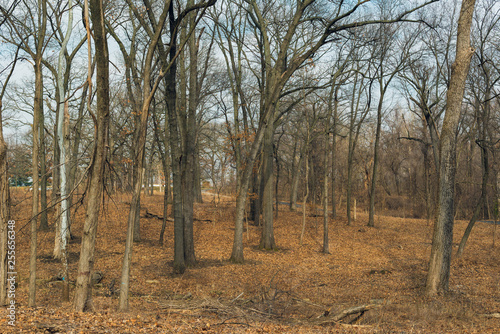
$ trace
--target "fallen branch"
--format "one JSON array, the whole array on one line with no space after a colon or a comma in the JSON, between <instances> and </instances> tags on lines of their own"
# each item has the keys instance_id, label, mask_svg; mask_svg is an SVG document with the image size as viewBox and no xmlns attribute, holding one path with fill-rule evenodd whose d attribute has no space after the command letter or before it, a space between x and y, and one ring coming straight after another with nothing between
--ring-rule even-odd
<instances>
[{"instance_id":1,"label":"fallen branch","mask_svg":"<svg viewBox=\"0 0 500 334\"><path fill-rule=\"evenodd\" d=\"M154 214L150 213L146 208L146 214L145 212L144 218L156 218L163 221L164 217ZM166 221L174 222L173 221L175 220L172 218L168 218L167 216Z\"/></svg>"},{"instance_id":2,"label":"fallen branch","mask_svg":"<svg viewBox=\"0 0 500 334\"><path fill-rule=\"evenodd\" d=\"M195 312L211 312L230 319L236 319L241 318L248 319L249 316L255 319L261 319L280 316L274 313L262 311L251 307L246 307L242 305L237 306L235 303L241 295L230 301L225 302L221 300L210 299L196 300L170 300L158 303L161 309L168 309L170 313L173 310L179 310ZM306 323L314 325L323 325L333 323L345 322L352 326L356 322L368 311L382 306L382 303L373 302L371 303L347 308L339 312L332 314L328 310L315 319L307 319L297 320L302 323ZM345 321L348 316L354 316L349 321ZM311 304L315 306L320 305Z\"/></svg>"},{"instance_id":3,"label":"fallen branch","mask_svg":"<svg viewBox=\"0 0 500 334\"><path fill-rule=\"evenodd\" d=\"M299 298L294 298L296 297L292 298L292 300L298 302L312 306L314 306L320 308L324 308L324 305L321 305L313 303L309 301L304 300ZM323 316L322 314L320 317Z\"/></svg>"},{"instance_id":4,"label":"fallen branch","mask_svg":"<svg viewBox=\"0 0 500 334\"><path fill-rule=\"evenodd\" d=\"M164 217L151 213L146 209L145 215L142 217L147 218L156 218L159 220L163 221ZM192 220L197 221L208 222L212 222L212 220L208 219L199 219L195 218ZM167 217L165 221L174 222L174 219L172 218Z\"/></svg>"},{"instance_id":5,"label":"fallen branch","mask_svg":"<svg viewBox=\"0 0 500 334\"><path fill-rule=\"evenodd\" d=\"M353 322L358 320L366 311L382 306L379 304L367 304L363 305L352 307L345 309L335 314L323 316L312 322L320 325L334 322L338 322L351 315L357 314L358 315Z\"/></svg>"}]
</instances>

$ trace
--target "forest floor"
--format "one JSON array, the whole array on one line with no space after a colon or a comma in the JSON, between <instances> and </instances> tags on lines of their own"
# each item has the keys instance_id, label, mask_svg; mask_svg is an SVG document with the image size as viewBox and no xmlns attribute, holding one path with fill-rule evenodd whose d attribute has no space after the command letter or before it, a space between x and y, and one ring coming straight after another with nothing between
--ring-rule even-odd
<instances>
[{"instance_id":1,"label":"forest floor","mask_svg":"<svg viewBox=\"0 0 500 334\"><path fill-rule=\"evenodd\" d=\"M8 326L7 309L0 309L0 333L307 333L500 333L500 244L493 248L493 232L496 225L479 223L475 226L463 257L452 261L449 294L432 298L424 297L424 286L431 246L432 225L425 220L377 216L375 229L366 227L367 215L359 212L353 226L347 226L345 214L331 220L329 226L330 254L322 254L322 218L308 215L304 242L299 246L303 212L290 212L283 204L274 225L277 251L259 250L260 228L250 224L244 234L244 264L229 263L234 231L234 199L228 198L216 207L207 196L204 204L196 204L194 230L195 248L198 265L181 275L173 275L173 222L168 222L163 247L158 241L162 222L157 218L144 218L146 212L162 216L162 195L144 196L141 211L141 242L134 245L131 275L130 312L117 312L120 279L130 195L114 195L106 200L99 222L94 269L103 273L103 280L93 288L94 312L83 313L73 312L71 302L62 302L60 282L54 280L63 265L52 258L54 231L38 232L37 291L37 308L27 307L30 203L29 193L18 189L12 189L12 217L16 222L16 266L18 285L16 289L16 327ZM70 280L76 276L83 222L86 213L81 206L73 216L72 232L77 237L69 244ZM356 306L367 306L367 310L333 323L331 316ZM454 253L467 223L459 220L455 225ZM55 215L52 211L49 216L52 223ZM71 286L71 297L75 289Z\"/></svg>"}]
</instances>

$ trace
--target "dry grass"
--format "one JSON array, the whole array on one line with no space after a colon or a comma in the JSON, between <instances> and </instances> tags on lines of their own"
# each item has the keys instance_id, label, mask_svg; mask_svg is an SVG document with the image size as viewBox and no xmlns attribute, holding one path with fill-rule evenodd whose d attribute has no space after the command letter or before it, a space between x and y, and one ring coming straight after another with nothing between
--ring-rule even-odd
<instances>
[{"instance_id":1,"label":"dry grass","mask_svg":"<svg viewBox=\"0 0 500 334\"><path fill-rule=\"evenodd\" d=\"M173 241L173 223L168 223L165 246L157 244L162 221L155 218L141 219L142 242L134 245L133 267L131 274L131 312L117 313L117 297L107 297L110 282L114 279L118 288L127 222L129 195L116 195L105 204L98 230L95 269L104 272L102 284L94 289L95 314L71 313L71 305L60 301L60 287L54 283L46 283L62 268L59 262L51 260L54 232L39 232L39 244L37 309L27 309L28 262L29 244L28 227L21 229L29 217L29 202L25 193L14 193L13 217L17 223L17 269L20 280L17 290L18 315L16 332L135 333L219 332L230 333L246 332L321 333L500 333L500 319L483 316L500 312L500 259L498 247L492 248L493 226L481 223L475 227L463 258L453 260L449 295L429 299L422 294L429 255L432 226L424 220L378 216L375 229L366 227L367 216L359 212L353 226L347 226L344 216L330 221L330 255L321 254L322 230L322 217L308 217L305 244L299 246L302 212L289 212L285 206L280 206L279 218L275 221L275 237L278 247L277 251L262 251L258 249L260 228L250 225L244 235L246 264L238 265L228 262L233 240L234 201L226 196L216 208L210 201L196 206L195 217L203 221L195 221L195 243L198 265L180 276L172 275ZM347 308L376 302L381 306L368 311L353 326L338 323L319 326L313 321L327 311L332 314ZM74 218L73 232L78 238L70 244L71 276L75 277L84 212L81 208ZM162 216L162 196L143 197L143 210ZM455 227L455 249L467 222L458 221ZM9 328L3 322L0 331Z\"/></svg>"}]
</instances>

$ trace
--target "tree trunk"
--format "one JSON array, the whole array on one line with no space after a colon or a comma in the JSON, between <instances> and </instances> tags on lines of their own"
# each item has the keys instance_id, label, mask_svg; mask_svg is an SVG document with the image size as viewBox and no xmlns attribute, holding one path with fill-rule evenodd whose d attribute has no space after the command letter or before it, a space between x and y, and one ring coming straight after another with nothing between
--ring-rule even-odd
<instances>
[{"instance_id":1,"label":"tree trunk","mask_svg":"<svg viewBox=\"0 0 500 334\"><path fill-rule=\"evenodd\" d=\"M351 134L349 134L349 138L350 144L349 142L348 162L347 169L348 167L347 188L346 200L347 220L347 225L349 226L351 225L352 217L351 212L352 190L352 179L353 157L353 152L351 148Z\"/></svg>"},{"instance_id":2,"label":"tree trunk","mask_svg":"<svg viewBox=\"0 0 500 334\"><path fill-rule=\"evenodd\" d=\"M347 167L348 171L347 184L346 201L347 221L347 225L350 226L352 218L351 212L352 190L352 179L353 161L355 141L355 133L354 135L355 127L355 123L357 110L355 100L355 94L357 87L358 82L358 78L356 75L354 82L354 86L352 94L350 117L349 131L348 138L348 150Z\"/></svg>"},{"instance_id":3,"label":"tree trunk","mask_svg":"<svg viewBox=\"0 0 500 334\"><path fill-rule=\"evenodd\" d=\"M352 92L351 109L348 140L348 167L347 194L346 198L347 204L347 225L350 226L352 219L351 211L353 170L354 162L354 154L356 147L362 124L366 117L370 109L371 95L371 83L367 84L364 83L365 77L360 78L356 75ZM362 93L365 91L368 85L368 95L367 97L368 103L361 112L359 119L357 120L361 108L360 106Z\"/></svg>"},{"instance_id":4,"label":"tree trunk","mask_svg":"<svg viewBox=\"0 0 500 334\"><path fill-rule=\"evenodd\" d=\"M375 138L374 147L374 151L373 166L371 183L369 201L370 199L369 208L369 217L367 226L374 227L375 202L376 192L376 185L378 176L379 158L379 146L381 129L383 100L385 95L385 91L382 87L380 90L381 96L380 95L377 111L377 121ZM381 87L383 82L380 82Z\"/></svg>"},{"instance_id":5,"label":"tree trunk","mask_svg":"<svg viewBox=\"0 0 500 334\"><path fill-rule=\"evenodd\" d=\"M3 130L2 101L6 91L8 83L12 77L18 60L19 48L18 47L9 73L5 79L0 94L0 306L4 306L8 305L7 297L12 301L15 296L8 293L8 279L16 279L17 274L11 274L16 271L15 262L13 267L9 266L8 255L15 255L15 249L8 249L9 240L13 240L12 237L8 239L9 234L8 231L15 231L15 221L10 220L10 199L9 178L7 156L8 148L4 139ZM8 278L9 271L11 273Z\"/></svg>"},{"instance_id":6,"label":"tree trunk","mask_svg":"<svg viewBox=\"0 0 500 334\"><path fill-rule=\"evenodd\" d=\"M149 184L150 177L150 173L149 162L147 161L145 161L143 171L143 179L144 195L147 196L149 195L150 191L150 182Z\"/></svg>"},{"instance_id":7,"label":"tree trunk","mask_svg":"<svg viewBox=\"0 0 500 334\"><path fill-rule=\"evenodd\" d=\"M197 38L194 30L196 25L195 18L195 13L190 13L188 21L190 30L193 30L188 40L189 58L189 92L188 109L186 114L187 118L187 127L184 132L183 143L184 150L182 162L182 186L183 184L182 198L184 226L184 255L186 266L195 266L196 260L194 247L193 214L195 195L195 183L196 145L197 129L196 112L198 101L198 51ZM194 0L188 0L187 5L193 5Z\"/></svg>"},{"instance_id":8,"label":"tree trunk","mask_svg":"<svg viewBox=\"0 0 500 334\"><path fill-rule=\"evenodd\" d=\"M302 151L298 155L296 151L298 145L296 140L294 147L294 151L292 159L292 177L290 194L289 207L289 211L296 211L299 180L300 180L300 167L302 160Z\"/></svg>"},{"instance_id":9,"label":"tree trunk","mask_svg":"<svg viewBox=\"0 0 500 334\"><path fill-rule=\"evenodd\" d=\"M160 245L163 245L167 219L168 217L168 203L170 199L169 193L170 183L170 171L168 157L168 135L166 134L162 136L160 135L158 126L156 122L156 116L157 115L153 114L154 125L155 135L161 159L165 181L163 199L164 204L163 211L163 218L162 225L159 237L159 241ZM167 130L168 121L167 119L168 115L166 115L165 124L165 133ZM160 142L161 139L163 139L164 150L163 152ZM160 190L161 192L161 185Z\"/></svg>"},{"instance_id":10,"label":"tree trunk","mask_svg":"<svg viewBox=\"0 0 500 334\"><path fill-rule=\"evenodd\" d=\"M328 226L329 220L328 197L328 170L329 169L325 168L323 183L323 227L324 231L323 238L323 253L329 254L329 241ZM328 149L325 149L325 167L328 162ZM328 139L327 143L330 141Z\"/></svg>"},{"instance_id":11,"label":"tree trunk","mask_svg":"<svg viewBox=\"0 0 500 334\"><path fill-rule=\"evenodd\" d=\"M129 214L128 218L126 242L122 266L121 281L119 303L119 311L128 311L129 302L128 297L130 272L132 260L134 236L135 220L140 210L140 199L142 183L142 177L143 173L140 173L133 178L135 179L133 192ZM144 146L143 149L138 152L139 155L138 160L139 164L136 170L141 171L144 159Z\"/></svg>"},{"instance_id":12,"label":"tree trunk","mask_svg":"<svg viewBox=\"0 0 500 334\"><path fill-rule=\"evenodd\" d=\"M306 156L305 163L305 170L306 174L305 179L305 190L306 192L303 199L302 206L302 227L299 242L300 245L302 245L304 236L305 235L306 221L307 203L309 195L309 160Z\"/></svg>"},{"instance_id":13,"label":"tree trunk","mask_svg":"<svg viewBox=\"0 0 500 334\"><path fill-rule=\"evenodd\" d=\"M253 171L253 194L252 199L250 205L251 216L251 220L253 220L253 225L257 226L261 226L262 222L261 221L262 206L263 188L263 166L262 159L260 159L254 163L256 166Z\"/></svg>"},{"instance_id":14,"label":"tree trunk","mask_svg":"<svg viewBox=\"0 0 500 334\"><path fill-rule=\"evenodd\" d=\"M61 200L61 224L60 228L61 250L63 270L63 278L62 301L69 301L69 287L67 247L67 242L70 235L70 210L68 198L69 189L67 180L68 172L67 168L69 164L68 153L69 155L69 117L68 106L69 102L65 100L62 124L62 131L60 131L61 138L60 142L61 148ZM72 5L71 4L71 0L69 2L70 9Z\"/></svg>"},{"instance_id":15,"label":"tree trunk","mask_svg":"<svg viewBox=\"0 0 500 334\"><path fill-rule=\"evenodd\" d=\"M160 245L163 245L164 241L164 237L168 215L169 189L168 191L170 174L168 166L164 166L165 180L165 184L163 200L164 204L163 211L163 218L162 225L159 237L159 241ZM165 162L165 165L169 163Z\"/></svg>"},{"instance_id":16,"label":"tree trunk","mask_svg":"<svg viewBox=\"0 0 500 334\"><path fill-rule=\"evenodd\" d=\"M481 195L479 199L475 210L462 237L457 253L457 257L461 257L465 248L468 239L483 207L487 201L487 190L490 171L489 160L489 154L487 146L486 146L489 141L487 137L487 128L489 124L490 94L488 92L485 96L485 106L482 115L477 117L478 125L480 128L478 132L480 137L478 141L481 151L482 173ZM487 90L490 87L488 77L486 83Z\"/></svg>"},{"instance_id":17,"label":"tree trunk","mask_svg":"<svg viewBox=\"0 0 500 334\"><path fill-rule=\"evenodd\" d=\"M132 199L128 218L126 242L122 267L119 306L119 311L127 311L129 306L129 294L130 272L132 264L133 242L140 242L140 213L141 191L144 179L148 183L149 181L145 169L146 165L145 160L145 156L148 122L150 106L157 87L157 81L152 87L150 86L152 71L152 65L154 54L160 39L160 35L167 18L169 4L165 3L163 10L154 29L154 34L147 49L147 53L144 61L142 101L140 116L138 120L136 129L137 139L134 152L135 154L134 158L135 166L133 178L134 181ZM145 192L147 196L147 188Z\"/></svg>"},{"instance_id":18,"label":"tree trunk","mask_svg":"<svg viewBox=\"0 0 500 334\"><path fill-rule=\"evenodd\" d=\"M8 287L7 282L7 272L11 271L13 270L8 270L7 261L7 246L8 238L7 240L9 226L16 226L10 224L10 202L9 181L7 161L7 146L5 142L3 134L2 111L2 96L0 96L0 306L4 306L7 305L7 291Z\"/></svg>"},{"instance_id":19,"label":"tree trunk","mask_svg":"<svg viewBox=\"0 0 500 334\"><path fill-rule=\"evenodd\" d=\"M68 157L69 153L68 149L69 145L68 131L67 127L69 122L68 102L65 98L66 94L64 87L63 80L64 75L63 70L63 61L67 44L71 35L73 17L72 0L69 0L68 5L69 9L68 28L66 33L59 53L57 79L57 86L59 99L57 107L58 113L58 120L57 137L60 149L60 187L61 193L60 214L60 232L55 234L57 239L55 241L56 247L59 240L60 247L56 248L60 253L55 255L61 260L63 269L63 278L62 301L69 301L69 284L68 269L67 246L67 237L69 226L69 209L67 195L68 191L67 178L68 175L67 170L69 161ZM67 65L65 68L68 69Z\"/></svg>"},{"instance_id":20,"label":"tree trunk","mask_svg":"<svg viewBox=\"0 0 500 334\"><path fill-rule=\"evenodd\" d=\"M200 150L198 141L195 142L197 142L196 147L194 173L194 179L195 185L194 183L195 202L198 203L203 203L202 191L201 182L201 176L200 159L200 154L199 150Z\"/></svg>"},{"instance_id":21,"label":"tree trunk","mask_svg":"<svg viewBox=\"0 0 500 334\"><path fill-rule=\"evenodd\" d=\"M336 196L337 181L336 174L336 168L335 163L337 155L336 153L337 143L337 135L338 113L338 92L340 88L340 84L335 87L333 111L332 146L332 155L331 178L331 191L332 213L332 217L336 218L337 214L336 205L337 205Z\"/></svg>"},{"instance_id":22,"label":"tree trunk","mask_svg":"<svg viewBox=\"0 0 500 334\"><path fill-rule=\"evenodd\" d=\"M53 158L52 179L52 183L51 204L53 205L59 202L60 198L60 150L58 136L57 131L59 119L58 111L56 107L56 114L54 128L53 151ZM59 90L56 90L56 101L58 101L62 98L59 97ZM57 229L59 229L59 223L57 220L55 223ZM57 211L61 207L57 206ZM57 213L58 217L60 214L58 211Z\"/></svg>"},{"instance_id":23,"label":"tree trunk","mask_svg":"<svg viewBox=\"0 0 500 334\"><path fill-rule=\"evenodd\" d=\"M305 190L305 194L303 199L302 210L302 227L299 241L299 245L302 245L305 232L306 224L306 220L307 202L309 194L309 158L310 152L309 148L310 142L310 127L308 123L307 134L306 139L304 144L305 154L305 159L304 157L305 165L305 182L304 186Z\"/></svg>"},{"instance_id":24,"label":"tree trunk","mask_svg":"<svg viewBox=\"0 0 500 334\"><path fill-rule=\"evenodd\" d=\"M131 210L133 206L138 206L134 210L135 215L132 219L133 231L133 242L141 242L140 223L140 193L142 190L142 183L144 174L143 169L143 163L139 163L138 159L140 159L139 154L140 149L139 138L137 138L134 151L134 164L132 174L132 178L133 182L132 187L132 191ZM140 186L137 189L136 184L140 182ZM139 194L135 194L135 191L139 191Z\"/></svg>"},{"instance_id":25,"label":"tree trunk","mask_svg":"<svg viewBox=\"0 0 500 334\"><path fill-rule=\"evenodd\" d=\"M169 58L172 63L170 68L165 77L166 87L166 95L165 99L167 104L170 146L171 160L171 166L173 178L173 201L174 223L174 261L173 265L175 273L184 273L186 265L184 259L184 228L182 204L182 199L181 195L182 191L181 178L181 153L179 133L179 128L177 120L176 105L177 94L176 89L176 82L177 62L175 58L177 51L177 30L175 27L176 20L174 16L173 2L171 2L169 8L170 37L171 45Z\"/></svg>"},{"instance_id":26,"label":"tree trunk","mask_svg":"<svg viewBox=\"0 0 500 334\"><path fill-rule=\"evenodd\" d=\"M268 123L273 119L274 113L267 111L263 120L263 126L258 129L253 142L245 165L245 169L242 174L241 183L241 189L238 190L236 202L235 225L235 229L233 245L230 261L234 263L244 263L243 246L243 227L245 210L248 190L254 167L255 160L264 137L264 133Z\"/></svg>"},{"instance_id":27,"label":"tree trunk","mask_svg":"<svg viewBox=\"0 0 500 334\"><path fill-rule=\"evenodd\" d=\"M329 158L330 128L330 121L332 117L332 110L330 107L327 116L325 127L325 138L324 157L323 190L323 228L324 232L323 237L323 253L329 254L329 242L328 227L329 219L328 196L328 172Z\"/></svg>"},{"instance_id":28,"label":"tree trunk","mask_svg":"<svg viewBox=\"0 0 500 334\"><path fill-rule=\"evenodd\" d=\"M81 140L81 136L83 124L83 118L85 105L85 100L87 96L89 86L87 81L84 85L82 95L82 100L81 100L78 112L78 117L76 123L73 128L74 138L72 144L71 152L72 156L71 158L72 162L70 166L69 178L68 179L70 189L74 188L76 184L76 180L78 167L78 156ZM73 202L73 193L69 198L70 208Z\"/></svg>"},{"instance_id":29,"label":"tree trunk","mask_svg":"<svg viewBox=\"0 0 500 334\"><path fill-rule=\"evenodd\" d=\"M446 292L448 289L453 236L454 210L454 194L456 166L456 140L460 117L461 106L465 87L465 83L469 69L471 58L474 52L470 44L470 36L472 19L474 10L475 0L463 0L460 15L458 22L456 59L452 66L449 88L447 94L447 109L444 118L440 141L439 196L437 220L435 224L429 267L426 284L426 293L433 296L439 292Z\"/></svg>"},{"instance_id":30,"label":"tree trunk","mask_svg":"<svg viewBox=\"0 0 500 334\"><path fill-rule=\"evenodd\" d=\"M33 177L32 193L33 197L32 204L31 233L30 260L29 271L30 269L28 304L29 307L35 307L36 303L35 299L36 295L36 268L37 246L37 223L39 211L39 187L40 187L38 166L39 164L39 123L42 105L43 105L43 92L42 69L41 64L42 56L41 54L36 58L35 69L35 99L34 103L33 132L33 150L32 169Z\"/></svg>"},{"instance_id":31,"label":"tree trunk","mask_svg":"<svg viewBox=\"0 0 500 334\"><path fill-rule=\"evenodd\" d=\"M279 145L278 145L274 148L273 153L276 163L276 176L274 196L275 198L275 219L278 219L279 211L279 189L280 169L279 153Z\"/></svg>"},{"instance_id":32,"label":"tree trunk","mask_svg":"<svg viewBox=\"0 0 500 334\"><path fill-rule=\"evenodd\" d=\"M94 261L95 241L97 232L98 218L103 190L105 165L108 148L107 144L109 125L109 60L108 49L104 24L104 13L102 0L90 0L90 6L85 0L85 18L87 29L87 36L90 45L90 24L88 18L88 6L90 8L95 50L95 55L97 71L96 75L97 107L95 122L95 144L92 161L89 170L89 185L86 215L83 230L76 282L74 302L74 310L78 312L92 310L91 273L93 269Z\"/></svg>"},{"instance_id":33,"label":"tree trunk","mask_svg":"<svg viewBox=\"0 0 500 334\"><path fill-rule=\"evenodd\" d=\"M429 150L429 146L427 138L428 133L425 128L425 121L423 121L423 142L422 147L423 163L424 171L423 175L424 179L425 197L426 211L426 219L428 224L430 223L432 212L432 195L431 176L432 178L431 169L431 159Z\"/></svg>"},{"instance_id":34,"label":"tree trunk","mask_svg":"<svg viewBox=\"0 0 500 334\"><path fill-rule=\"evenodd\" d=\"M274 124L271 122L266 128L264 137L263 152L264 157L263 164L263 180L264 186L263 200L263 226L260 244L260 248L271 250L276 248L274 237L273 222L273 167L273 144Z\"/></svg>"},{"instance_id":35,"label":"tree trunk","mask_svg":"<svg viewBox=\"0 0 500 334\"><path fill-rule=\"evenodd\" d=\"M45 123L44 119L43 108L43 101L40 107L39 129L40 141L39 139L40 173L41 176L40 181L40 230L45 231L49 229L48 223L47 208L47 179L46 156L45 134L44 127Z\"/></svg>"}]
</instances>

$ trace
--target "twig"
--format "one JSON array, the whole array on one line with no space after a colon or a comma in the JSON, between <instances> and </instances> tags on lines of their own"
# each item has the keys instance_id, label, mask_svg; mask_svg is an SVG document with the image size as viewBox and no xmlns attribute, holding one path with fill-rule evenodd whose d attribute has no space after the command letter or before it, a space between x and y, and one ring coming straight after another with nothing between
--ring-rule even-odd
<instances>
[{"instance_id":1,"label":"twig","mask_svg":"<svg viewBox=\"0 0 500 334\"><path fill-rule=\"evenodd\" d=\"M228 320L240 318L238 317L231 317L219 323L213 324L210 326L212 327L224 325L244 325L248 327L252 327L251 325L247 323L235 322L227 322Z\"/></svg>"},{"instance_id":2,"label":"twig","mask_svg":"<svg viewBox=\"0 0 500 334\"><path fill-rule=\"evenodd\" d=\"M230 303L233 303L238 299L245 293L241 292L237 297L233 299Z\"/></svg>"}]
</instances>

